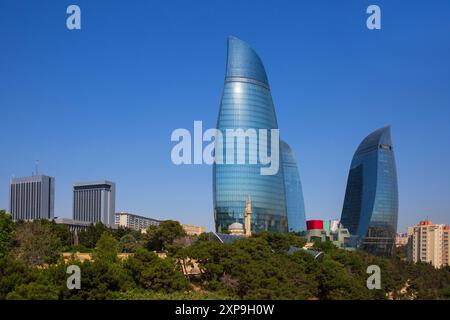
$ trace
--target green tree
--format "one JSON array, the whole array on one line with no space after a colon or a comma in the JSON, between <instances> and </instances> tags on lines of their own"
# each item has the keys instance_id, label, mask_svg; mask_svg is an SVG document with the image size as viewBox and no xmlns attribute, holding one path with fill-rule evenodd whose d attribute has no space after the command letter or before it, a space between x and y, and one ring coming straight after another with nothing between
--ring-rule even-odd
<instances>
[{"instance_id":1,"label":"green tree","mask_svg":"<svg viewBox=\"0 0 450 320\"><path fill-rule=\"evenodd\" d=\"M7 214L6 215L6 211L0 210L0 259L4 258L10 251L13 242L15 230L11 215Z\"/></svg>"},{"instance_id":2,"label":"green tree","mask_svg":"<svg viewBox=\"0 0 450 320\"><path fill-rule=\"evenodd\" d=\"M79 240L81 245L85 246L87 248L95 248L98 241L104 232L108 231L112 231L110 229L100 222L98 223L89 225L87 228L79 232L78 237L79 235Z\"/></svg>"},{"instance_id":3,"label":"green tree","mask_svg":"<svg viewBox=\"0 0 450 320\"><path fill-rule=\"evenodd\" d=\"M154 263L146 265L140 276L140 283L143 288L151 289L157 291L163 291L169 293L182 290L187 290L189 287L189 283L184 276L179 270L175 268L175 262L170 258L163 259L158 257Z\"/></svg>"},{"instance_id":4,"label":"green tree","mask_svg":"<svg viewBox=\"0 0 450 320\"><path fill-rule=\"evenodd\" d=\"M16 257L34 266L47 264L56 263L60 257L60 251L62 247L60 240L47 222L38 220L30 222L20 222L16 225L15 244L14 252Z\"/></svg>"},{"instance_id":5,"label":"green tree","mask_svg":"<svg viewBox=\"0 0 450 320\"><path fill-rule=\"evenodd\" d=\"M116 299L119 292L126 292L133 289L136 285L133 280L128 270L126 270L120 262L109 263L102 260L100 261L89 261L79 264L81 269L81 290L71 290L68 294L67 299L84 299L95 300Z\"/></svg>"},{"instance_id":6,"label":"green tree","mask_svg":"<svg viewBox=\"0 0 450 320\"><path fill-rule=\"evenodd\" d=\"M57 300L59 297L59 289L56 287L51 285L32 282L33 283L23 284L19 286L13 291L9 293L6 297L7 300Z\"/></svg>"},{"instance_id":7,"label":"green tree","mask_svg":"<svg viewBox=\"0 0 450 320\"><path fill-rule=\"evenodd\" d=\"M118 258L117 256L120 251L120 244L113 236L110 232L104 232L101 236L96 245L96 248L93 254L94 261L103 261L109 263L117 262Z\"/></svg>"},{"instance_id":8,"label":"green tree","mask_svg":"<svg viewBox=\"0 0 450 320\"><path fill-rule=\"evenodd\" d=\"M191 246L181 250L178 254L183 255L185 260L192 259L196 261L202 274L202 278L207 290L218 291L225 291L227 295L247 299L302 299L313 298L317 293L317 283L314 277L306 274L303 266L301 257L294 259L281 249L290 245L283 244L285 239L279 239L280 235L271 243L267 242L270 237L263 236L237 240L231 244L223 244L215 242L198 241ZM280 251L275 251L271 245L279 247Z\"/></svg>"},{"instance_id":9,"label":"green tree","mask_svg":"<svg viewBox=\"0 0 450 320\"><path fill-rule=\"evenodd\" d=\"M158 259L158 255L156 253L149 251L144 248L139 248L134 255L128 258L124 263L125 268L131 272L131 274L137 283L141 281L140 277L146 265L154 263Z\"/></svg>"},{"instance_id":10,"label":"green tree","mask_svg":"<svg viewBox=\"0 0 450 320\"><path fill-rule=\"evenodd\" d=\"M145 249L141 248L136 251L135 255L129 258L125 263L125 268L129 270L137 284L139 284L142 288L169 293L177 291L190 289L189 283L175 263L171 258L161 258L156 254Z\"/></svg>"},{"instance_id":11,"label":"green tree","mask_svg":"<svg viewBox=\"0 0 450 320\"><path fill-rule=\"evenodd\" d=\"M137 241L141 239L142 238L142 234L140 231L125 227L121 226L120 225L117 229L113 229L112 232L113 236L118 240L122 239L124 236L129 235L133 236L136 240Z\"/></svg>"},{"instance_id":12,"label":"green tree","mask_svg":"<svg viewBox=\"0 0 450 320\"><path fill-rule=\"evenodd\" d=\"M139 246L139 244L135 238L132 234L126 234L120 238L120 244L122 248L122 251L126 253L131 253L136 251Z\"/></svg>"},{"instance_id":13,"label":"green tree","mask_svg":"<svg viewBox=\"0 0 450 320\"><path fill-rule=\"evenodd\" d=\"M372 292L366 286L366 279L357 277L348 270L345 265L338 263L328 256L326 256L321 264L317 274L317 277L319 281L319 298L326 300L345 300L368 299L372 298Z\"/></svg>"},{"instance_id":14,"label":"green tree","mask_svg":"<svg viewBox=\"0 0 450 320\"><path fill-rule=\"evenodd\" d=\"M159 251L167 249L171 245L176 238L185 236L186 234L183 228L179 222L170 220L160 222L159 226L151 226L148 228L144 237L145 246L150 250L154 250Z\"/></svg>"},{"instance_id":15,"label":"green tree","mask_svg":"<svg viewBox=\"0 0 450 320\"><path fill-rule=\"evenodd\" d=\"M23 284L32 282L36 280L39 272L39 269L29 267L29 265L25 262L20 260L16 260L11 257L6 257L0 260L0 300L6 299L7 294L15 290L15 288Z\"/></svg>"},{"instance_id":16,"label":"green tree","mask_svg":"<svg viewBox=\"0 0 450 320\"><path fill-rule=\"evenodd\" d=\"M56 235L59 239L63 248L69 249L70 247L73 243L73 235L69 228L69 226L61 224L57 224L53 221L51 221L51 228L52 232L56 234Z\"/></svg>"},{"instance_id":17,"label":"green tree","mask_svg":"<svg viewBox=\"0 0 450 320\"><path fill-rule=\"evenodd\" d=\"M292 246L300 248L304 246L306 242L304 238L292 233L291 234L279 233L260 232L254 235L255 238L261 238L265 240L274 251L279 252L284 252L288 250Z\"/></svg>"}]
</instances>

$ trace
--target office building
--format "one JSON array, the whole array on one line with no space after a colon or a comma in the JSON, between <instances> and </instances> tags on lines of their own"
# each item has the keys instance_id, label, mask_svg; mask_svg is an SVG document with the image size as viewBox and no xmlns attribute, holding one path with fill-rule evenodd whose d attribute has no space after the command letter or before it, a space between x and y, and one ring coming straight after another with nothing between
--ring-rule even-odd
<instances>
[{"instance_id":1,"label":"office building","mask_svg":"<svg viewBox=\"0 0 450 320\"><path fill-rule=\"evenodd\" d=\"M395 239L397 231L398 207L398 191L396 167L392 142L390 126L376 130L364 139L355 153L350 168L341 219L341 223L350 230L353 245L375 255L388 256L392 254L395 243Z\"/></svg>"},{"instance_id":2,"label":"office building","mask_svg":"<svg viewBox=\"0 0 450 320\"><path fill-rule=\"evenodd\" d=\"M283 172L282 166L278 163L279 168L275 175L261 175L261 169L266 166L259 161L250 164L250 154L257 155L257 145L245 142L237 151L245 154L247 159L243 165L237 161L230 163L215 163L213 167L213 201L215 224L217 232L226 232L228 227L236 221L244 226L246 198L249 194L252 200L252 219L251 232L261 231L287 232L288 228ZM223 160L227 158L227 144L233 146L237 145L236 141L227 141L226 130L244 130L253 129L257 133L261 129L265 130L278 129L277 120L269 84L263 63L255 51L245 42L234 37L229 37L225 82L217 123L217 128L221 133L224 139L221 150L216 146L216 160L218 154L223 154ZM271 150L271 139L267 140L267 149Z\"/></svg>"},{"instance_id":3,"label":"office building","mask_svg":"<svg viewBox=\"0 0 450 320\"><path fill-rule=\"evenodd\" d=\"M9 210L14 220L26 220L49 219L53 219L54 215L55 181L53 177L42 175L36 175L36 176L17 178L13 178L10 180L9 193Z\"/></svg>"},{"instance_id":4,"label":"office building","mask_svg":"<svg viewBox=\"0 0 450 320\"><path fill-rule=\"evenodd\" d=\"M430 263L436 268L440 268L446 266L450 266L449 241L450 227L443 224L433 224L432 221L425 220L414 226L408 228L408 260L415 263L420 262Z\"/></svg>"},{"instance_id":5,"label":"office building","mask_svg":"<svg viewBox=\"0 0 450 320\"><path fill-rule=\"evenodd\" d=\"M73 220L89 222L94 224L100 222L111 227L115 226L115 185L113 182L105 181L97 181L95 182L85 182L75 183L73 186Z\"/></svg>"},{"instance_id":6,"label":"office building","mask_svg":"<svg viewBox=\"0 0 450 320\"><path fill-rule=\"evenodd\" d=\"M158 226L161 221L154 219L126 212L120 212L115 214L115 225L123 227L128 228L139 231L145 230L151 226Z\"/></svg>"},{"instance_id":7,"label":"office building","mask_svg":"<svg viewBox=\"0 0 450 320\"><path fill-rule=\"evenodd\" d=\"M281 153L281 161L283 169L285 189L286 199L286 206L288 222L288 228L289 232L298 232L306 230L306 222L304 201L301 181L296 160L293 152L290 146L282 140L280 145Z\"/></svg>"}]
</instances>

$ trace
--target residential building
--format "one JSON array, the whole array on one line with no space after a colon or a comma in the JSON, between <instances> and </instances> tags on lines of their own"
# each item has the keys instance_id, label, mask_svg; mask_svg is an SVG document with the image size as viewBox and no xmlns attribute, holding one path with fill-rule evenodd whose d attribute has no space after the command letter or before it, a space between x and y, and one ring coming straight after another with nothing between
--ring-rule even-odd
<instances>
[{"instance_id":1,"label":"residential building","mask_svg":"<svg viewBox=\"0 0 450 320\"><path fill-rule=\"evenodd\" d=\"M118 226L124 227L139 231L145 230L151 226L158 226L161 221L154 219L126 212L120 212L115 214L115 224Z\"/></svg>"},{"instance_id":2,"label":"residential building","mask_svg":"<svg viewBox=\"0 0 450 320\"><path fill-rule=\"evenodd\" d=\"M304 201L301 181L296 160L293 152L290 146L282 140L280 145L281 155L281 161L283 169L286 200L286 206L288 222L288 232L298 232L306 230L306 221Z\"/></svg>"},{"instance_id":3,"label":"residential building","mask_svg":"<svg viewBox=\"0 0 450 320\"><path fill-rule=\"evenodd\" d=\"M115 183L104 180L103 181L87 182L81 182L73 184L73 220L94 223L98 223L100 222L107 226L114 227L115 225Z\"/></svg>"},{"instance_id":4,"label":"residential building","mask_svg":"<svg viewBox=\"0 0 450 320\"><path fill-rule=\"evenodd\" d=\"M258 148L256 143L250 143L250 137L244 138L243 146L236 148L236 137L230 137L231 141L227 141L227 132L240 129L246 132L251 129L257 134L262 130L268 132L266 144L267 150L272 150L272 139L268 138L272 129L278 129L278 125L269 84L263 63L255 51L245 42L234 37L228 37L228 52L224 88L217 123L217 129L221 132L224 142L220 145L216 144L215 155L224 155L222 163L216 162L213 167L213 201L215 224L217 232L226 232L229 225L235 222L244 224L244 211L246 203L246 197L250 194L252 201L252 220L251 231L256 232L260 231L287 232L288 226L284 185L283 169L278 160L274 164L277 168L276 174L264 175L260 172L268 165L263 165L259 159L254 163L250 163L250 155L257 155ZM237 152L245 155L246 161L238 163L234 148ZM276 142L279 153L279 138ZM235 158L230 163L227 158ZM227 151L234 152L227 155Z\"/></svg>"},{"instance_id":5,"label":"residential building","mask_svg":"<svg viewBox=\"0 0 450 320\"><path fill-rule=\"evenodd\" d=\"M354 155L350 168L341 219L341 223L349 230L352 236L351 240L354 246L375 255L390 256L393 251L397 230L398 208L398 191L396 167L390 127L384 127L373 132L362 141Z\"/></svg>"},{"instance_id":6,"label":"residential building","mask_svg":"<svg viewBox=\"0 0 450 320\"><path fill-rule=\"evenodd\" d=\"M36 176L17 178L13 178L10 180L9 191L9 210L14 220L26 220L49 219L53 219L54 215L55 185L55 178L43 175L36 175Z\"/></svg>"},{"instance_id":7,"label":"residential building","mask_svg":"<svg viewBox=\"0 0 450 320\"><path fill-rule=\"evenodd\" d=\"M446 266L450 266L450 226L445 225L443 229L443 265Z\"/></svg>"},{"instance_id":8,"label":"residential building","mask_svg":"<svg viewBox=\"0 0 450 320\"><path fill-rule=\"evenodd\" d=\"M412 227L408 227L408 260L412 262L424 262L432 264L435 268L439 268L450 265L449 255L449 239L450 227L443 224L434 224L429 220L425 220Z\"/></svg>"}]
</instances>

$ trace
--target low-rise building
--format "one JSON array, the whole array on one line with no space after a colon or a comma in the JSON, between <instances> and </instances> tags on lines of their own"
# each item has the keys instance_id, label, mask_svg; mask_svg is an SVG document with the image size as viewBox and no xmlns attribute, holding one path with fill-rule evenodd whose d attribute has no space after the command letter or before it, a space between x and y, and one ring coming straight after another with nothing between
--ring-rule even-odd
<instances>
[{"instance_id":1,"label":"low-rise building","mask_svg":"<svg viewBox=\"0 0 450 320\"><path fill-rule=\"evenodd\" d=\"M307 226L306 238L307 242L324 241L330 241L336 246L340 248L349 248L350 236L348 229L344 228L340 222L336 220L309 220L306 222Z\"/></svg>"},{"instance_id":2,"label":"low-rise building","mask_svg":"<svg viewBox=\"0 0 450 320\"><path fill-rule=\"evenodd\" d=\"M60 217L56 217L53 221L57 224L67 225L71 231L76 232L74 231L78 232L82 230L87 228L90 224L91 226L91 222L83 221L79 221L67 218Z\"/></svg>"},{"instance_id":3,"label":"low-rise building","mask_svg":"<svg viewBox=\"0 0 450 320\"><path fill-rule=\"evenodd\" d=\"M205 232L205 227L201 226L197 226L192 224L183 224L182 226L187 235L199 235Z\"/></svg>"}]
</instances>

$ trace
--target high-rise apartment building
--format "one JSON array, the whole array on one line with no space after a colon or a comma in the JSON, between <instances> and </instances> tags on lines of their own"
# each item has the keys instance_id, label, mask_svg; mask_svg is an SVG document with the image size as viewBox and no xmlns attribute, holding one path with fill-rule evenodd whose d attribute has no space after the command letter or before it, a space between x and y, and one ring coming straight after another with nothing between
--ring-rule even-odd
<instances>
[{"instance_id":1,"label":"high-rise apartment building","mask_svg":"<svg viewBox=\"0 0 450 320\"><path fill-rule=\"evenodd\" d=\"M350 168L341 219L341 223L350 231L352 246L365 250L375 255L390 256L393 251L397 230L398 208L398 191L396 167L392 142L390 127L386 127L377 130L365 138L361 143L355 153Z\"/></svg>"},{"instance_id":2,"label":"high-rise apartment building","mask_svg":"<svg viewBox=\"0 0 450 320\"><path fill-rule=\"evenodd\" d=\"M115 225L115 185L113 182L105 181L97 181L95 182L85 182L75 183L73 186L73 219L77 221L85 221L93 223L97 223L100 222L111 227Z\"/></svg>"},{"instance_id":3,"label":"high-rise apartment building","mask_svg":"<svg viewBox=\"0 0 450 320\"><path fill-rule=\"evenodd\" d=\"M445 225L443 229L443 265L448 266L450 266L450 226Z\"/></svg>"},{"instance_id":4,"label":"high-rise apartment building","mask_svg":"<svg viewBox=\"0 0 450 320\"><path fill-rule=\"evenodd\" d=\"M9 195L9 210L14 220L25 220L48 219L53 219L54 215L54 179L55 178L43 175L39 175L35 176L18 178L13 178L10 180Z\"/></svg>"},{"instance_id":5,"label":"high-rise apartment building","mask_svg":"<svg viewBox=\"0 0 450 320\"><path fill-rule=\"evenodd\" d=\"M226 163L215 163L213 167L213 192L215 224L218 232L226 231L230 225L236 222L243 224L247 197L250 196L252 201L252 214L251 231L272 231L287 232L288 226L284 185L283 169L277 160L278 171L271 175L261 175L261 169L266 166L259 161L251 164L249 159L243 163L236 161L229 163L227 157L235 157L235 154L229 155L227 146L237 146L236 140L228 141L227 132L239 130L246 131L251 129L257 134L263 130L271 134L271 129L278 129L277 120L269 84L264 66L259 56L247 43L234 37L229 37L225 81L217 123L217 128L222 134L224 138L221 151L220 145L216 145L215 154L223 154ZM243 145L233 148L248 156L257 154L258 148L255 143L250 143L250 138L246 137ZM270 137L266 143L267 150L272 150ZM279 154L279 138L277 144Z\"/></svg>"},{"instance_id":6,"label":"high-rise apartment building","mask_svg":"<svg viewBox=\"0 0 450 320\"><path fill-rule=\"evenodd\" d=\"M449 242L450 227L442 224L433 224L432 221L425 220L414 226L408 228L408 260L412 262L422 262L431 263L436 268L450 265Z\"/></svg>"}]
</instances>

